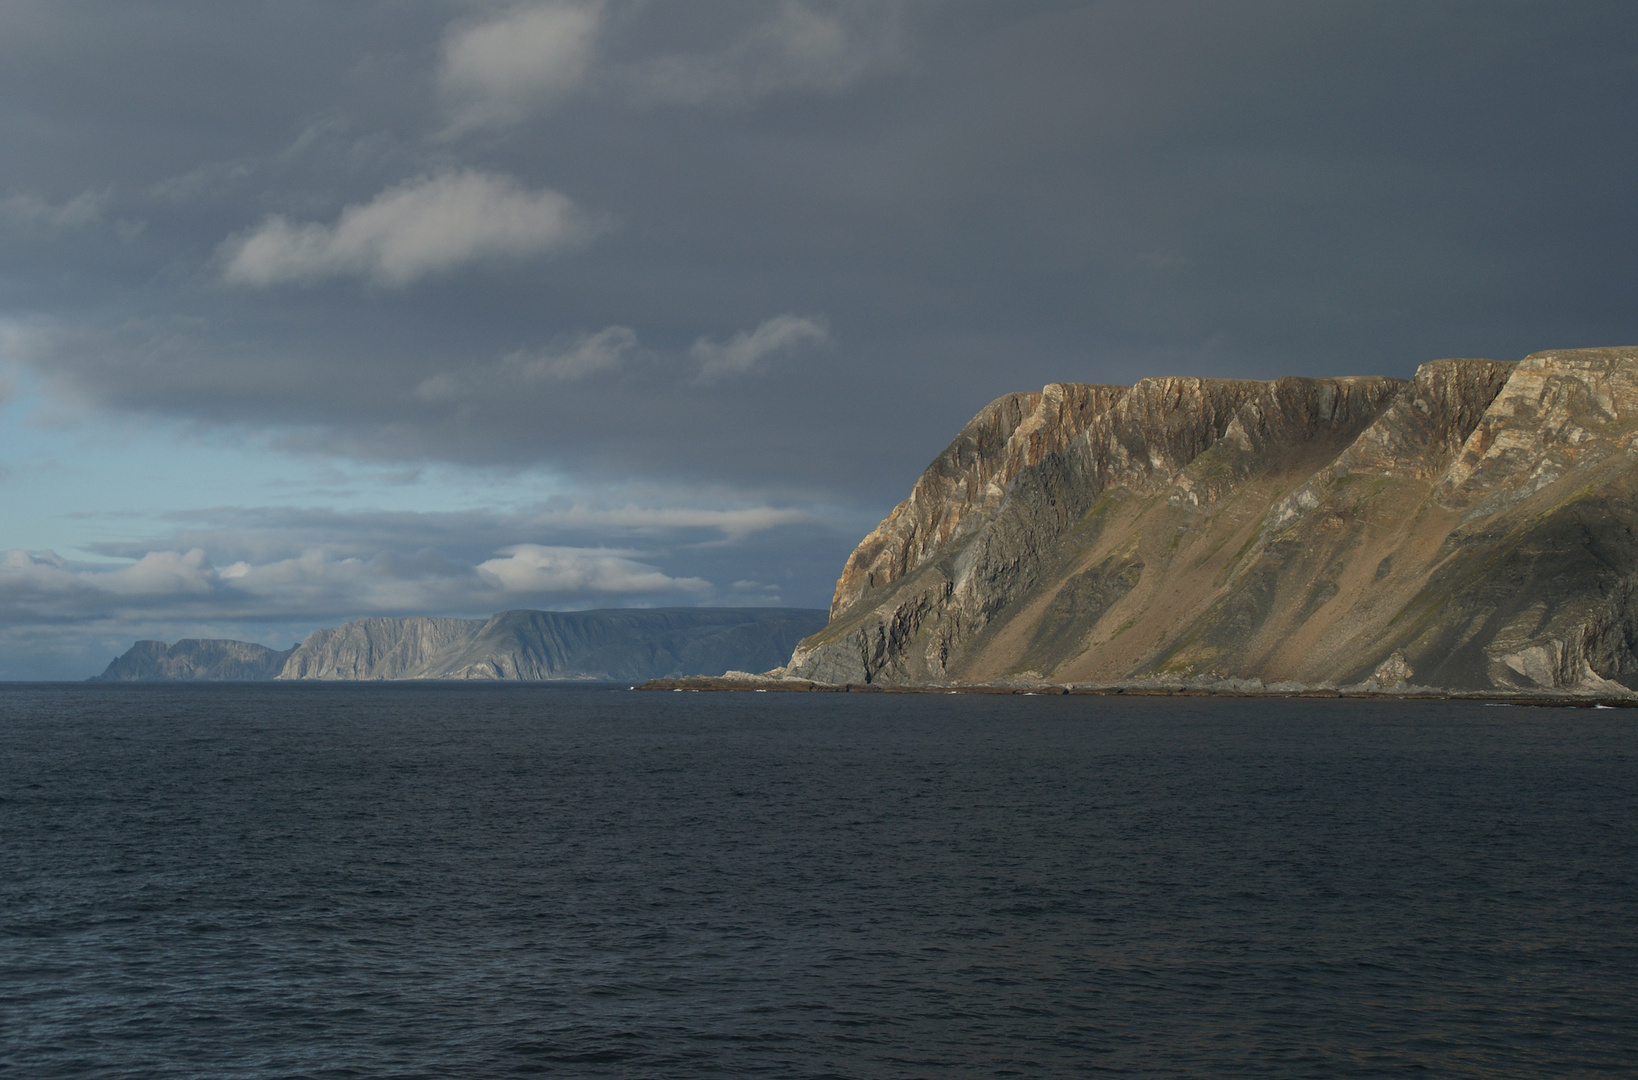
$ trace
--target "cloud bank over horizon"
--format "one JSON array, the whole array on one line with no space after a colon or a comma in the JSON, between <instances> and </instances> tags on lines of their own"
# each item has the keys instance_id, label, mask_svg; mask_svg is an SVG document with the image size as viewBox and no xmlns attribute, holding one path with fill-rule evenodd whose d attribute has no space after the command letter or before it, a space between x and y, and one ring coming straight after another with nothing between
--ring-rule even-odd
<instances>
[{"instance_id":1,"label":"cloud bank over horizon","mask_svg":"<svg viewBox=\"0 0 1638 1080\"><path fill-rule=\"evenodd\" d=\"M1410 374L1421 361L1638 340L1631 290L1638 10L1603 0L1480 12L1465 4L1147 3L914 4L897 0L705 0L685 5L589 0L247 8L193 1L17 0L0 13L0 364L0 497L10 509L0 596L0 676L89 673L120 638L168 628L278 637L318 620L429 607L482 613L496 602L560 605L762 602L824 607L844 556L969 417L995 396L1056 381L1128 383L1149 375Z\"/></svg>"},{"instance_id":2,"label":"cloud bank over horizon","mask_svg":"<svg viewBox=\"0 0 1638 1080\"><path fill-rule=\"evenodd\" d=\"M727 509L558 503L515 512L368 512L222 508L179 515L165 531L143 539L89 543L86 557L70 559L50 550L0 551L0 678L31 677L18 663L58 666L33 677L76 675L88 665L99 669L135 639L228 636L281 647L315 630L367 615L445 615L479 617L514 608L581 610L614 607L715 606L816 606L792 602L787 593L805 588L801 573L826 569L811 510L762 506ZM779 572L760 580L748 562L765 561L772 550L783 554ZM549 542L507 542L517 536L537 536Z\"/></svg>"}]
</instances>

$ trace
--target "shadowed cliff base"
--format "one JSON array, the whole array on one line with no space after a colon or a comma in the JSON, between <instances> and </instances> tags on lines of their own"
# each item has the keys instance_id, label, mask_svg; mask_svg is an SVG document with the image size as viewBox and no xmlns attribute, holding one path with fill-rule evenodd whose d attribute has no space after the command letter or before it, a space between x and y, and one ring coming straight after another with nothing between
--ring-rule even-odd
<instances>
[{"instance_id":1,"label":"shadowed cliff base","mask_svg":"<svg viewBox=\"0 0 1638 1080\"><path fill-rule=\"evenodd\" d=\"M1402 692L1627 699L1638 685L1638 347L1542 352L1515 364L1479 359L1439 360L1423 365L1410 381L1379 377L1275 380L1145 379L1131 387L1052 385L1037 394L1010 394L982 410L846 562L825 628L802 642L777 675L835 686L906 687L1175 687L1162 692Z\"/></svg>"},{"instance_id":2,"label":"shadowed cliff base","mask_svg":"<svg viewBox=\"0 0 1638 1080\"><path fill-rule=\"evenodd\" d=\"M1259 685L1251 681L1162 680L1088 684L1062 684L1042 682L954 683L915 685L876 683L825 683L773 674L730 672L722 676L685 676L647 680L633 689L648 691L707 692L947 694L1042 696L1217 697L1355 700L1467 701L1504 705L1592 708L1638 708L1638 695L1605 696L1545 691L1454 691L1418 686L1383 688L1372 686L1333 687L1292 684Z\"/></svg>"}]
</instances>

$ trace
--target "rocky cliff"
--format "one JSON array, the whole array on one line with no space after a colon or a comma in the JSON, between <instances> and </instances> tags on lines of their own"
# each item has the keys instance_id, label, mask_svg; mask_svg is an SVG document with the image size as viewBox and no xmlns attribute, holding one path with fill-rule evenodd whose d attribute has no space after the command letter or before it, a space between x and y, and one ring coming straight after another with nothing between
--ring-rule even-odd
<instances>
[{"instance_id":1,"label":"rocky cliff","mask_svg":"<svg viewBox=\"0 0 1638 1080\"><path fill-rule=\"evenodd\" d=\"M590 679L637 680L681 674L719 674L734 668L766 668L787 657L798 640L824 624L824 612L802 609L679 608L675 609L625 609L579 612L507 611L483 620L428 618L366 618L333 629L316 631L290 656L278 678L345 680L420 679Z\"/></svg>"},{"instance_id":2,"label":"rocky cliff","mask_svg":"<svg viewBox=\"0 0 1638 1080\"><path fill-rule=\"evenodd\" d=\"M1247 683L1625 694L1638 685L1638 540L1638 348L1541 352L1515 364L1463 358L1426 363L1412 379L1144 380L1129 388L1061 385L1002 398L981 412L846 563L827 626L795 649L785 674L818 681L908 685L1034 679L1063 683L1169 680L1203 684Z\"/></svg>"},{"instance_id":3,"label":"rocky cliff","mask_svg":"<svg viewBox=\"0 0 1638 1080\"><path fill-rule=\"evenodd\" d=\"M429 617L373 617L355 620L340 627L315 631L295 650L276 677L283 679L370 680L438 677L428 673L437 670L439 658L468 639L485 625L484 620Z\"/></svg>"},{"instance_id":4,"label":"rocky cliff","mask_svg":"<svg viewBox=\"0 0 1638 1080\"><path fill-rule=\"evenodd\" d=\"M140 641L90 681L254 681L276 677L293 650L276 651L258 644L227 639L183 639L173 645L151 640Z\"/></svg>"}]
</instances>

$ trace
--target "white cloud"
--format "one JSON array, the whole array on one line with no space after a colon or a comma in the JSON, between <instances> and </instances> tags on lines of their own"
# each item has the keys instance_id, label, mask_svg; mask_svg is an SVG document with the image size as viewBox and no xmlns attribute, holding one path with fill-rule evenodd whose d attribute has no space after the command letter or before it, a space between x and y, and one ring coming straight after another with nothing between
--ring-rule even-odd
<instances>
[{"instance_id":1,"label":"white cloud","mask_svg":"<svg viewBox=\"0 0 1638 1080\"><path fill-rule=\"evenodd\" d=\"M898 53L896 5L879 3L852 8L863 18L846 19L835 13L822 13L796 0L784 0L770 19L749 29L727 47L713 53L662 57L638 66L633 73L640 92L658 99L687 104L742 105L766 95L790 91L837 93L891 62Z\"/></svg>"},{"instance_id":2,"label":"white cloud","mask_svg":"<svg viewBox=\"0 0 1638 1080\"><path fill-rule=\"evenodd\" d=\"M0 557L0 588L10 600L60 598L76 595L96 594L109 599L134 600L206 595L213 589L217 576L202 550L149 552L130 565L111 567L72 566L51 551L35 554L13 548Z\"/></svg>"},{"instance_id":3,"label":"white cloud","mask_svg":"<svg viewBox=\"0 0 1638 1080\"><path fill-rule=\"evenodd\" d=\"M457 607L475 591L482 596L470 567L447 561L431 567L407 567L395 558L340 556L317 546L292 557L257 564L241 561L221 569L218 579L235 595L221 606L237 606L273 613L306 614L329 610L349 613L421 613Z\"/></svg>"},{"instance_id":4,"label":"white cloud","mask_svg":"<svg viewBox=\"0 0 1638 1080\"><path fill-rule=\"evenodd\" d=\"M495 556L477 564L424 552L413 555L382 552L370 557L338 554L320 545L263 561L240 560L217 569L203 549L150 551L125 564L74 563L49 552L35 553L14 549L0 555L0 626L48 623L125 621L138 616L162 615L173 618L344 619L373 614L421 614L451 611L490 613L519 603L574 604L614 595L643 600L684 595L697 601L715 590L703 577L673 577L641 559L634 549L525 544L500 548Z\"/></svg>"},{"instance_id":5,"label":"white cloud","mask_svg":"<svg viewBox=\"0 0 1638 1080\"><path fill-rule=\"evenodd\" d=\"M632 329L621 326L611 326L595 333L582 335L562 347L537 354L519 352L508 355L503 362L522 377L531 381L545 378L575 380L594 374L618 370L637 349L637 336Z\"/></svg>"},{"instance_id":6,"label":"white cloud","mask_svg":"<svg viewBox=\"0 0 1638 1080\"><path fill-rule=\"evenodd\" d=\"M424 275L448 271L466 263L493 257L524 258L579 246L595 231L593 223L569 198L553 190L528 191L511 177L467 170L411 180L384 191L367 204L347 206L334 226L312 223L296 225L277 215L249 234L229 239L221 248L225 279L236 284L259 286L356 274L382 286L402 286Z\"/></svg>"},{"instance_id":7,"label":"white cloud","mask_svg":"<svg viewBox=\"0 0 1638 1080\"><path fill-rule=\"evenodd\" d=\"M413 391L414 396L427 403L439 403L452 401L464 396L464 388L459 378L453 374L445 372L431 376L421 381Z\"/></svg>"},{"instance_id":8,"label":"white cloud","mask_svg":"<svg viewBox=\"0 0 1638 1080\"><path fill-rule=\"evenodd\" d=\"M713 52L665 55L598 71L597 44L605 25L603 0L558 0L523 4L498 17L478 23L452 26L445 36L438 74L438 93L449 119L445 138L476 130L508 128L551 108L594 79L622 87L640 99L678 103L742 106L769 95L787 92L837 94L869 76L896 65L900 57L900 3L895 0L866 0L820 8L797 0L761 7L768 15Z\"/></svg>"},{"instance_id":9,"label":"white cloud","mask_svg":"<svg viewBox=\"0 0 1638 1080\"><path fill-rule=\"evenodd\" d=\"M496 128L514 124L562 99L582 81L590 63L601 18L602 3L547 3L522 6L497 19L448 33L445 39L439 77L439 92L453 119L447 135L477 128Z\"/></svg>"},{"instance_id":10,"label":"white cloud","mask_svg":"<svg viewBox=\"0 0 1638 1080\"><path fill-rule=\"evenodd\" d=\"M216 572L208 565L204 551L193 549L184 553L165 551L147 553L133 565L101 574L100 586L115 595L146 597L188 595L202 595L210 592L216 582Z\"/></svg>"},{"instance_id":11,"label":"white cloud","mask_svg":"<svg viewBox=\"0 0 1638 1080\"><path fill-rule=\"evenodd\" d=\"M672 578L652 566L636 561L637 552L617 549L589 549L526 544L503 549L499 554L505 557L490 559L478 565L478 572L494 580L507 593L705 593L711 590L710 583L700 578Z\"/></svg>"},{"instance_id":12,"label":"white cloud","mask_svg":"<svg viewBox=\"0 0 1638 1080\"><path fill-rule=\"evenodd\" d=\"M719 344L704 337L696 341L689 352L700 363L699 378L701 382L713 382L729 376L745 374L761 370L770 359L793 352L805 345L822 343L828 339L828 330L823 319L806 318L790 314L781 314L765 321L751 331L738 333L727 342Z\"/></svg>"},{"instance_id":13,"label":"white cloud","mask_svg":"<svg viewBox=\"0 0 1638 1080\"><path fill-rule=\"evenodd\" d=\"M107 190L100 192L88 190L60 205L54 205L32 194L16 194L0 200L0 215L15 222L26 224L43 224L68 227L87 225L100 219L111 197L111 192Z\"/></svg>"}]
</instances>

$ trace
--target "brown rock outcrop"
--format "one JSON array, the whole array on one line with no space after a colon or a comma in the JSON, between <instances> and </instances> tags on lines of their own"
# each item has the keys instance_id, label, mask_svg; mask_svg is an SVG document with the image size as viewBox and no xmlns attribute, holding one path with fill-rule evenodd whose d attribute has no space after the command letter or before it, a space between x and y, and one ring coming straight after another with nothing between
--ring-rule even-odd
<instances>
[{"instance_id":1,"label":"brown rock outcrop","mask_svg":"<svg viewBox=\"0 0 1638 1080\"><path fill-rule=\"evenodd\" d=\"M1540 352L1515 365L1475 359L1433 361L1408 382L1385 378L1240 380L1146 379L1129 388L1056 385L1037 395L1009 395L982 411L847 563L826 628L800 643L785 672L823 682L910 685L1040 678L1062 683L1150 679L1238 680L1313 685L1415 684L1446 689L1618 693L1638 684L1638 543L1638 348Z\"/></svg>"},{"instance_id":2,"label":"brown rock outcrop","mask_svg":"<svg viewBox=\"0 0 1638 1080\"><path fill-rule=\"evenodd\" d=\"M1039 393L1013 393L996 400L974 417L924 472L910 493L852 553L839 578L831 607L832 618L852 605L863 592L894 582L915 569L928 554L944 547L954 538L969 510L996 508L1019 469L1037 464L1046 454L1059 451L1083 429L1088 420L1124 395L1127 388L1051 383Z\"/></svg>"}]
</instances>

